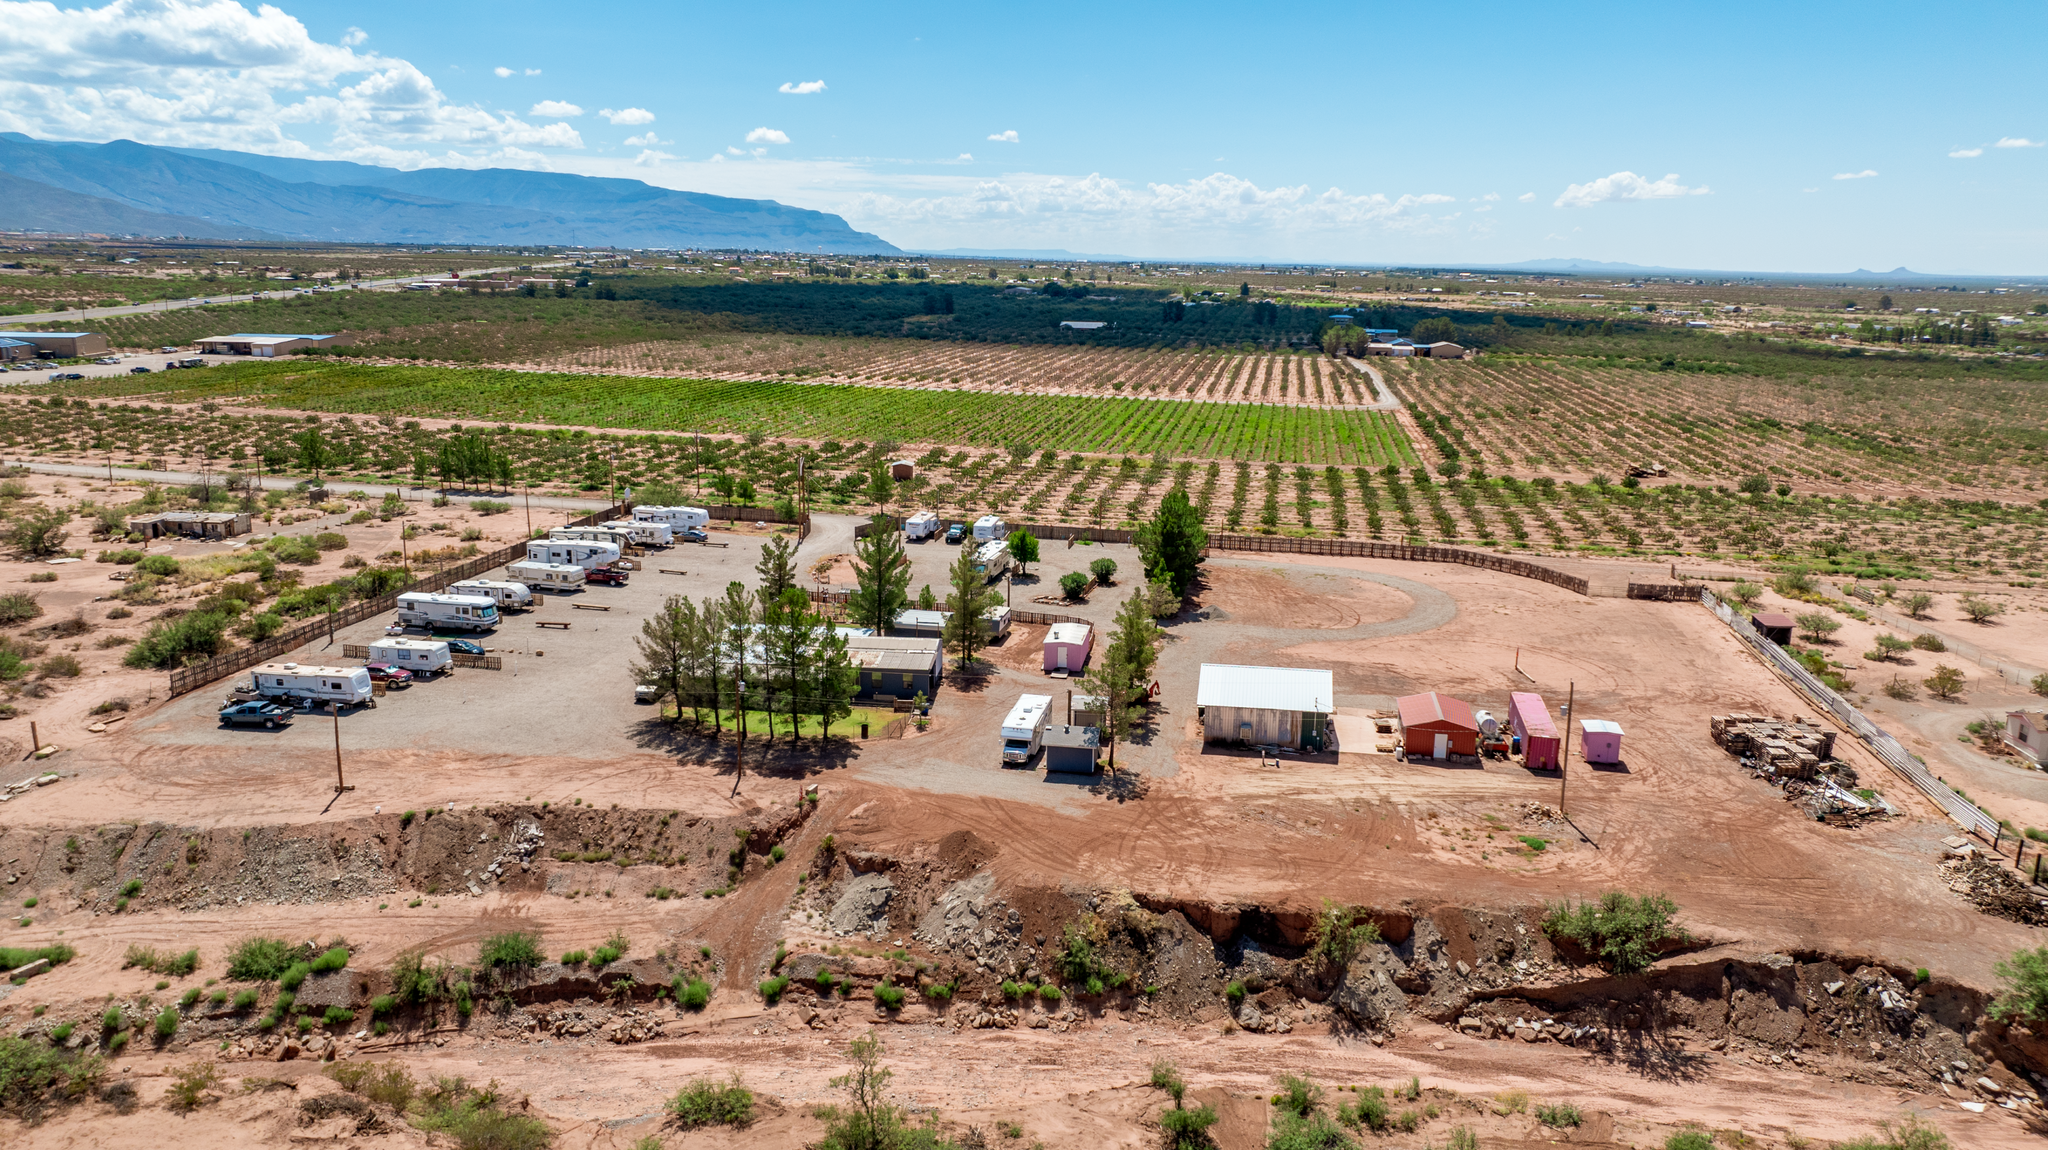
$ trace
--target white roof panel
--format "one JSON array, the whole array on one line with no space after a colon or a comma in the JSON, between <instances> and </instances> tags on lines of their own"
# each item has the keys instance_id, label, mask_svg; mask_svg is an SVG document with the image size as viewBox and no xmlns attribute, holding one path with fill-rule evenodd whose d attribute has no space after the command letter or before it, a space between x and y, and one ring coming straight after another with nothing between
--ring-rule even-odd
<instances>
[{"instance_id":1,"label":"white roof panel","mask_svg":"<svg viewBox=\"0 0 2048 1150\"><path fill-rule=\"evenodd\" d=\"M1210 664L1202 664L1196 705L1320 713L1330 713L1334 706L1333 676L1330 670Z\"/></svg>"},{"instance_id":2,"label":"white roof panel","mask_svg":"<svg viewBox=\"0 0 2048 1150\"><path fill-rule=\"evenodd\" d=\"M1619 724L1611 721L1601 720L1582 720L1581 725L1583 730L1589 733L1597 733L1619 735L1625 734Z\"/></svg>"}]
</instances>

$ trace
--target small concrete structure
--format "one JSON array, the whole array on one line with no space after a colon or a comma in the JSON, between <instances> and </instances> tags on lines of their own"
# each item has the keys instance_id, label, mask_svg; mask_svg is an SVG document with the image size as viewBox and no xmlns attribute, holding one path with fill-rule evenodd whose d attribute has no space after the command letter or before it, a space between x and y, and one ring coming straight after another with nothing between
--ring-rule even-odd
<instances>
[{"instance_id":1,"label":"small concrete structure","mask_svg":"<svg viewBox=\"0 0 2048 1150\"><path fill-rule=\"evenodd\" d=\"M2013 710L2008 712L2003 742L2036 767L2048 767L2048 712L2038 711Z\"/></svg>"},{"instance_id":2,"label":"small concrete structure","mask_svg":"<svg viewBox=\"0 0 2048 1150\"><path fill-rule=\"evenodd\" d=\"M1099 770L1097 759L1100 749L1100 733L1095 727L1067 725L1048 725L1041 737L1046 771L1092 774Z\"/></svg>"},{"instance_id":3,"label":"small concrete structure","mask_svg":"<svg viewBox=\"0 0 2048 1150\"><path fill-rule=\"evenodd\" d=\"M1329 719L1334 709L1333 673L1325 669L1282 668L1215 664L1201 665L1196 699L1205 741L1277 746L1320 752L1332 741Z\"/></svg>"},{"instance_id":4,"label":"small concrete structure","mask_svg":"<svg viewBox=\"0 0 2048 1150\"><path fill-rule=\"evenodd\" d=\"M109 343L105 335L99 333L79 332L8 331L3 333L6 338L33 344L38 353L48 353L51 358L79 358L103 355L109 351Z\"/></svg>"},{"instance_id":5,"label":"small concrete structure","mask_svg":"<svg viewBox=\"0 0 2048 1150\"><path fill-rule=\"evenodd\" d=\"M1092 627L1081 623L1058 623L1050 626L1043 642L1043 670L1048 674L1058 671L1076 674L1087 664L1092 648Z\"/></svg>"},{"instance_id":6,"label":"small concrete structure","mask_svg":"<svg viewBox=\"0 0 2048 1150\"><path fill-rule=\"evenodd\" d=\"M210 354L265 357L274 357L310 347L326 347L335 345L341 337L333 334L302 334L239 333L230 335L204 338L196 341L199 352Z\"/></svg>"},{"instance_id":7,"label":"small concrete structure","mask_svg":"<svg viewBox=\"0 0 2048 1150\"><path fill-rule=\"evenodd\" d=\"M1588 764L1614 765L1621 762L1621 741L1624 731L1618 723L1604 720L1585 720L1580 723L1582 756Z\"/></svg>"},{"instance_id":8,"label":"small concrete structure","mask_svg":"<svg viewBox=\"0 0 2048 1150\"><path fill-rule=\"evenodd\" d=\"M888 637L853 634L845 639L848 657L859 673L858 697L869 698L879 695L908 699L920 693L929 701L942 680L943 654L941 640L934 638Z\"/></svg>"},{"instance_id":9,"label":"small concrete structure","mask_svg":"<svg viewBox=\"0 0 2048 1150\"><path fill-rule=\"evenodd\" d=\"M1510 727L1521 740L1525 766L1531 769L1555 770L1561 767L1561 740L1544 701L1539 695L1531 692L1511 692Z\"/></svg>"},{"instance_id":10,"label":"small concrete structure","mask_svg":"<svg viewBox=\"0 0 2048 1150\"><path fill-rule=\"evenodd\" d=\"M1791 615L1775 612L1759 612L1752 615L1751 620L1752 626L1761 637L1780 646L1787 646L1791 645L1795 621Z\"/></svg>"},{"instance_id":11,"label":"small concrete structure","mask_svg":"<svg viewBox=\"0 0 2048 1150\"><path fill-rule=\"evenodd\" d=\"M1406 757L1444 760L1454 755L1477 757L1479 729L1471 706L1461 700L1434 691L1397 699L1397 710L1402 726L1402 745Z\"/></svg>"},{"instance_id":12,"label":"small concrete structure","mask_svg":"<svg viewBox=\"0 0 2048 1150\"><path fill-rule=\"evenodd\" d=\"M141 534L146 540L168 535L205 539L225 539L251 532L251 514L243 512L207 512L173 511L139 517L129 522L128 529L131 534Z\"/></svg>"}]
</instances>

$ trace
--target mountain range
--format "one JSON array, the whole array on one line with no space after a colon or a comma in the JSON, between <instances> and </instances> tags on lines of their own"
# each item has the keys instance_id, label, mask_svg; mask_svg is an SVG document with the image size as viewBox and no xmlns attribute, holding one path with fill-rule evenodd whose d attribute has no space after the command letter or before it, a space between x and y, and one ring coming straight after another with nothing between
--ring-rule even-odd
<instances>
[{"instance_id":1,"label":"mountain range","mask_svg":"<svg viewBox=\"0 0 2048 1150\"><path fill-rule=\"evenodd\" d=\"M855 231L839 216L777 203L665 189L632 180L507 169L426 169L407 171L346 162L280 158L231 151L161 148L123 140L102 144L44 141L0 131L0 229L111 233L240 240L778 250L838 254L900 254L896 247L870 233Z\"/></svg>"}]
</instances>

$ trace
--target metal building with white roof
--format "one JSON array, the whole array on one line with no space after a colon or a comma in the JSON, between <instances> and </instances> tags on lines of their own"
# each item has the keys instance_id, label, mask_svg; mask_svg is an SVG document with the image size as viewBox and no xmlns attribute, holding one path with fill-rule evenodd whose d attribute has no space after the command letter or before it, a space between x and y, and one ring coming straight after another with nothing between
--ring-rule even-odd
<instances>
[{"instance_id":1,"label":"metal building with white roof","mask_svg":"<svg viewBox=\"0 0 2048 1150\"><path fill-rule=\"evenodd\" d=\"M1333 673L1326 669L1281 668L1218 664L1201 665L1196 702L1202 720L1205 740L1297 748L1320 752L1332 742L1328 719L1334 709Z\"/></svg>"}]
</instances>

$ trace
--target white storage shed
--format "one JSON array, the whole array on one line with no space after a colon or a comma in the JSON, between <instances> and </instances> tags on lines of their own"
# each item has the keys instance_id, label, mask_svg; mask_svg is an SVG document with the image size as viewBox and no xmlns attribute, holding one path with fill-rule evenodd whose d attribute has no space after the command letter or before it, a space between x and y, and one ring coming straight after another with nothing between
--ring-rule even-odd
<instances>
[{"instance_id":1,"label":"white storage shed","mask_svg":"<svg viewBox=\"0 0 2048 1150\"><path fill-rule=\"evenodd\" d=\"M1330 670L1213 664L1201 665L1196 704L1202 720L1205 740L1296 748L1320 752L1332 742L1328 719L1334 708L1333 676Z\"/></svg>"}]
</instances>

